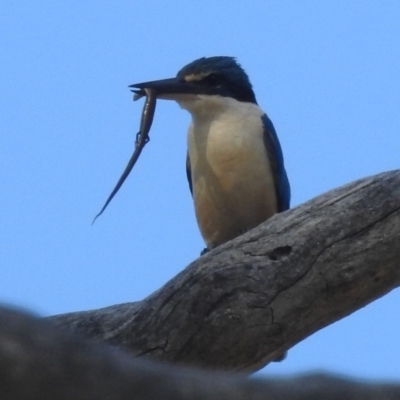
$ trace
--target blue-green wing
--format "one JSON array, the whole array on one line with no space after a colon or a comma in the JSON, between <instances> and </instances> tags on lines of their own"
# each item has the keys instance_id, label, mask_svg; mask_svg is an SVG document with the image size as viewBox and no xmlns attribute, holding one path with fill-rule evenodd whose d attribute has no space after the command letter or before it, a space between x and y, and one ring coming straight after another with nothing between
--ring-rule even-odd
<instances>
[{"instance_id":1,"label":"blue-green wing","mask_svg":"<svg viewBox=\"0 0 400 400\"><path fill-rule=\"evenodd\" d=\"M272 170L275 181L275 188L277 196L278 212L284 211L290 208L290 199L291 195L290 190L290 185L284 165L283 153L274 127L271 121L265 113L262 118L264 129L264 141L265 145L271 165Z\"/></svg>"},{"instance_id":2,"label":"blue-green wing","mask_svg":"<svg viewBox=\"0 0 400 400\"><path fill-rule=\"evenodd\" d=\"M189 156L189 154L187 152L186 165L186 173L189 186L189 187L191 194L193 194L192 189L191 169L190 161Z\"/></svg>"}]
</instances>

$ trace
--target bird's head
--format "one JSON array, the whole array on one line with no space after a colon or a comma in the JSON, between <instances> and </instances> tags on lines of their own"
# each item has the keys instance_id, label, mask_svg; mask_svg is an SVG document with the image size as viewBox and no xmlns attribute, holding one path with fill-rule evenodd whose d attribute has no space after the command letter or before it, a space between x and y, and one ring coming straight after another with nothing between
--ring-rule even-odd
<instances>
[{"instance_id":1,"label":"bird's head","mask_svg":"<svg viewBox=\"0 0 400 400\"><path fill-rule=\"evenodd\" d=\"M196 60L183 67L174 78L147 82L131 85L135 94L139 97L145 95L144 89L152 89L156 94L157 98L175 100L185 108L191 108L183 105L198 100L218 97L229 97L241 102L248 102L256 104L256 99L251 84L247 75L243 69L233 57L223 56L216 56L214 57L204 57Z\"/></svg>"}]
</instances>

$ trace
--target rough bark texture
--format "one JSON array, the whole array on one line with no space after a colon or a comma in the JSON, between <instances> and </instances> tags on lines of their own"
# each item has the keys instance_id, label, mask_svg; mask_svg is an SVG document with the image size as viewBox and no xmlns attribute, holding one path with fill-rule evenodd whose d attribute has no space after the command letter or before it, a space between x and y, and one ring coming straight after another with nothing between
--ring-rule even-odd
<instances>
[{"instance_id":1,"label":"rough bark texture","mask_svg":"<svg viewBox=\"0 0 400 400\"><path fill-rule=\"evenodd\" d=\"M400 385L358 382L338 377L330 377L322 374L286 379L264 380L247 379L240 375L214 373L168 366L143 360L135 360L119 350L100 344L95 344L75 335L60 331L47 322L4 308L0 308L0 400L160 400L301 400L344 400L394 400L400 398Z\"/></svg>"},{"instance_id":2,"label":"rough bark texture","mask_svg":"<svg viewBox=\"0 0 400 400\"><path fill-rule=\"evenodd\" d=\"M117 346L136 356L166 362L230 371L252 372L266 365L307 336L347 315L400 285L400 170L363 179L320 196L300 206L274 217L250 232L212 251L195 261L160 289L140 302L118 305L99 310L73 313L52 317L51 321L57 325L103 342Z\"/></svg>"}]
</instances>

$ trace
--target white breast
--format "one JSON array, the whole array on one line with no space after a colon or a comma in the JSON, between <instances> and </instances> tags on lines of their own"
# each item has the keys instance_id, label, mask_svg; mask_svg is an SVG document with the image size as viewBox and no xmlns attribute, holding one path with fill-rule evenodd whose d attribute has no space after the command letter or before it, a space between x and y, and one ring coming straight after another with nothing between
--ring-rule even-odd
<instances>
[{"instance_id":1,"label":"white breast","mask_svg":"<svg viewBox=\"0 0 400 400\"><path fill-rule=\"evenodd\" d=\"M235 237L258 225L277 211L277 204L273 178L263 138L263 128L261 118L264 113L256 104L239 102L231 98L216 96L199 96L188 101L179 101L180 105L192 114L192 121L188 134L188 150L191 167L191 175L196 215L201 233L210 249Z\"/></svg>"}]
</instances>

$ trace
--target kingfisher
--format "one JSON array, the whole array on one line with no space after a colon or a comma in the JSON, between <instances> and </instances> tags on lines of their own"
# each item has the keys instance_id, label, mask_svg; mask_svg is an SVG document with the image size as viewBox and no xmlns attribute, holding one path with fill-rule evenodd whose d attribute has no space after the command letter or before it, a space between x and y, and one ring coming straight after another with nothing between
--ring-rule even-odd
<instances>
[{"instance_id":1,"label":"kingfisher","mask_svg":"<svg viewBox=\"0 0 400 400\"><path fill-rule=\"evenodd\" d=\"M193 198L196 217L199 228L208 250L212 249L250 230L277 213L287 210L290 205L290 186L284 164L282 149L272 122L264 111L258 106L253 89L247 74L234 57L225 56L202 57L183 67L174 78L141 83L130 85L135 90L152 89L158 99L173 100L190 113L192 118L187 135L187 147L186 170L189 187Z\"/></svg>"}]
</instances>

